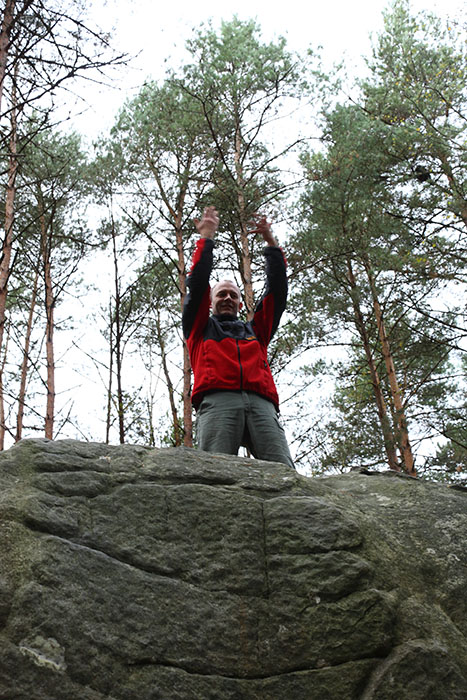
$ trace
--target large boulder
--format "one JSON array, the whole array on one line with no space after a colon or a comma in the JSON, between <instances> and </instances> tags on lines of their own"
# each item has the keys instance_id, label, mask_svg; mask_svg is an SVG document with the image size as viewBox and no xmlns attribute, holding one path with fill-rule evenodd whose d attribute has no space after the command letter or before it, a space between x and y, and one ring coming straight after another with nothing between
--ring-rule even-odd
<instances>
[{"instance_id":1,"label":"large boulder","mask_svg":"<svg viewBox=\"0 0 467 700\"><path fill-rule=\"evenodd\" d=\"M390 473L354 473L311 480L280 464L203 453L188 449L152 449L64 441L26 440L0 455L0 700L372 700L465 700L467 696L467 492Z\"/></svg>"}]
</instances>

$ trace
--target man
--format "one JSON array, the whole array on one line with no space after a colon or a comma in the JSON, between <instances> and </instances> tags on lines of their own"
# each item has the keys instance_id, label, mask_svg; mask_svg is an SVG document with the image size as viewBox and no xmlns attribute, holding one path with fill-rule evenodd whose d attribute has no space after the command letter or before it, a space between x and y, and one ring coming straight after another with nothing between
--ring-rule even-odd
<instances>
[{"instance_id":1,"label":"man","mask_svg":"<svg viewBox=\"0 0 467 700\"><path fill-rule=\"evenodd\" d=\"M213 263L214 236L220 223L215 207L207 207L200 220L194 219L200 238L196 245L191 271L187 281L188 290L183 311L183 329L189 350L194 377L192 402L197 412L197 435L199 448L206 451L237 455L240 445L245 445L256 458L271 461L277 461L294 467L283 429L278 419L278 396L267 360L267 346L278 325L286 304L287 284L285 259L272 233L271 227L265 217L256 217L256 228L250 233L260 233L267 245L265 249L267 283L265 293L256 308L253 320L247 323L238 319L238 313L242 306L240 289L231 280L221 280L211 289L209 282Z\"/></svg>"}]
</instances>

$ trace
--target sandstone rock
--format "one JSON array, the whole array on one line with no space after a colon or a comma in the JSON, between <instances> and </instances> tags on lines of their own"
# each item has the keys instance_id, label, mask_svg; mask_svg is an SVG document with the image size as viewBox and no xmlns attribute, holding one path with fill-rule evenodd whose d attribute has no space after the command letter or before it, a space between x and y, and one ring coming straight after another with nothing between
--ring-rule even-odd
<instances>
[{"instance_id":1,"label":"sandstone rock","mask_svg":"<svg viewBox=\"0 0 467 700\"><path fill-rule=\"evenodd\" d=\"M69 441L25 440L0 456L0 700L394 700L465 700L467 696L467 525L467 492L388 473L371 475L355 473L320 479L303 478L283 465L203 453L186 449L152 450L134 446L110 446Z\"/></svg>"}]
</instances>

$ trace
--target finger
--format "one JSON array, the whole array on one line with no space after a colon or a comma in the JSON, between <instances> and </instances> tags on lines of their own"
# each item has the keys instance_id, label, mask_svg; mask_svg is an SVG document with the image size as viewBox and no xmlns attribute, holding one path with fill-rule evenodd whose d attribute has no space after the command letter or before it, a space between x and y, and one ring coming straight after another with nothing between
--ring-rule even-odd
<instances>
[{"instance_id":1,"label":"finger","mask_svg":"<svg viewBox=\"0 0 467 700\"><path fill-rule=\"evenodd\" d=\"M252 228L250 223L249 228L250 232L260 232L270 228L269 224L265 221L254 222L254 224Z\"/></svg>"}]
</instances>

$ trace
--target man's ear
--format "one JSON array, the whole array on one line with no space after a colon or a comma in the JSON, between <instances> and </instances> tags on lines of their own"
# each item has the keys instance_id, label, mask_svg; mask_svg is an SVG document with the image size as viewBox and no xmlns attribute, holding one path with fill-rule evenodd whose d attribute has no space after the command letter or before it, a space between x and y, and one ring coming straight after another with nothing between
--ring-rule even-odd
<instances>
[{"instance_id":1,"label":"man's ear","mask_svg":"<svg viewBox=\"0 0 467 700\"><path fill-rule=\"evenodd\" d=\"M239 304L239 307L238 307L240 311L243 307L243 303L241 301Z\"/></svg>"}]
</instances>

